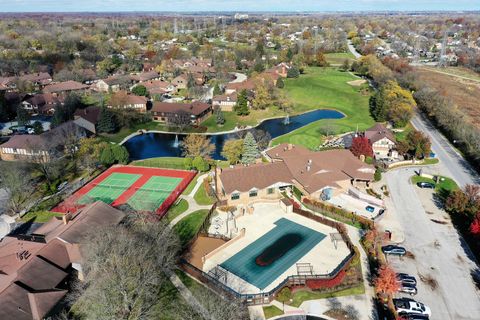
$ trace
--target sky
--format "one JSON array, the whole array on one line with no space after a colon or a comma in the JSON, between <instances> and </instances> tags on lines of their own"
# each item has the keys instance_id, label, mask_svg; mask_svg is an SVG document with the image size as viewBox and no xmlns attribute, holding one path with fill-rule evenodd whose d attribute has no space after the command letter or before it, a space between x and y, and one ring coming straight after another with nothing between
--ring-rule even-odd
<instances>
[{"instance_id":1,"label":"sky","mask_svg":"<svg viewBox=\"0 0 480 320\"><path fill-rule=\"evenodd\" d=\"M295 1L289 0L0 0L0 12L96 12L161 11L189 12L198 11L267 11L271 12L282 11L294 12L299 11L379 11L442 11L480 10L480 0L299 0Z\"/></svg>"}]
</instances>

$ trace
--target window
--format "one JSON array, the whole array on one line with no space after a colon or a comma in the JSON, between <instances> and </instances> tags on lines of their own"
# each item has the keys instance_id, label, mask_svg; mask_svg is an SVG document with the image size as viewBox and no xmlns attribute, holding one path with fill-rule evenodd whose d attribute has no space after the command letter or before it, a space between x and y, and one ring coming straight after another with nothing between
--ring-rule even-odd
<instances>
[{"instance_id":1,"label":"window","mask_svg":"<svg viewBox=\"0 0 480 320\"><path fill-rule=\"evenodd\" d=\"M249 197L256 197L258 195L258 191L257 190L253 190L249 192Z\"/></svg>"},{"instance_id":2,"label":"window","mask_svg":"<svg viewBox=\"0 0 480 320\"><path fill-rule=\"evenodd\" d=\"M273 194L275 190L274 188L268 188L267 190L267 194Z\"/></svg>"},{"instance_id":3,"label":"window","mask_svg":"<svg viewBox=\"0 0 480 320\"><path fill-rule=\"evenodd\" d=\"M238 200L240 198L240 194L238 193L233 193L231 196L231 200Z\"/></svg>"}]
</instances>

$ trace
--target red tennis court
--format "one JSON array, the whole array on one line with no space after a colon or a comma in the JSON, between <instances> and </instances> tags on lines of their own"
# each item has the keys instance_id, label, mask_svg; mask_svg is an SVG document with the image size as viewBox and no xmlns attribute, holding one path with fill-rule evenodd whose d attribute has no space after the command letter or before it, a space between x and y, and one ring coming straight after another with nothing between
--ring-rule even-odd
<instances>
[{"instance_id":1,"label":"red tennis court","mask_svg":"<svg viewBox=\"0 0 480 320\"><path fill-rule=\"evenodd\" d=\"M86 205L99 200L114 206L118 206L127 204L137 211L142 211L155 212L160 215L163 216L192 180L197 172L191 171L176 170L131 166L122 166L118 165L110 168L101 174L55 208L51 211L66 213L67 212L73 212Z\"/></svg>"}]
</instances>

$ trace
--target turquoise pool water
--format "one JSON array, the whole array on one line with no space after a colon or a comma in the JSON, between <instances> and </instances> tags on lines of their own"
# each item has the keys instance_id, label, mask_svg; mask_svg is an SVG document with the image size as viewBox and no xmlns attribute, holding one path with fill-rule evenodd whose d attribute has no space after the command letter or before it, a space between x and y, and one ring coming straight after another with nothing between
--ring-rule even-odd
<instances>
[{"instance_id":1,"label":"turquoise pool water","mask_svg":"<svg viewBox=\"0 0 480 320\"><path fill-rule=\"evenodd\" d=\"M275 222L275 227L270 231L221 264L220 266L258 288L262 290L272 283L276 279L299 260L327 236L323 234L285 218L281 218ZM270 261L265 265L259 265L257 258L261 259L266 257L275 257L275 261ZM295 243L286 244L284 240L286 235L290 237L295 235ZM271 254L272 250L278 250L278 255Z\"/></svg>"}]
</instances>

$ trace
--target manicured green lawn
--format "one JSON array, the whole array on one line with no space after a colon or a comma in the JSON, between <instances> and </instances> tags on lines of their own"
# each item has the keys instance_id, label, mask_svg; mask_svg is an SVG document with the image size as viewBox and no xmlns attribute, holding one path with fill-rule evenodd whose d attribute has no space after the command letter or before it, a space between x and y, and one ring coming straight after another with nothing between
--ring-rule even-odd
<instances>
[{"instance_id":1,"label":"manicured green lawn","mask_svg":"<svg viewBox=\"0 0 480 320\"><path fill-rule=\"evenodd\" d=\"M325 56L327 62L333 65L342 65L347 58L351 64L355 59L354 55L349 51L348 52L330 53L326 53Z\"/></svg>"},{"instance_id":2,"label":"manicured green lawn","mask_svg":"<svg viewBox=\"0 0 480 320\"><path fill-rule=\"evenodd\" d=\"M210 205L214 203L214 199L213 199L208 195L206 190L204 186L203 185L199 187L199 188L195 194L194 197L195 201L200 205Z\"/></svg>"},{"instance_id":3,"label":"manicured green lawn","mask_svg":"<svg viewBox=\"0 0 480 320\"><path fill-rule=\"evenodd\" d=\"M135 125L131 128L124 128L120 129L117 133L111 134L107 134L103 133L98 136L105 141L109 142L120 143L123 139L129 135L142 129L149 130L165 130L165 126L157 122L151 121L149 122Z\"/></svg>"},{"instance_id":4,"label":"manicured green lawn","mask_svg":"<svg viewBox=\"0 0 480 320\"><path fill-rule=\"evenodd\" d=\"M353 87L346 82L359 79L349 73L339 71L334 68L314 68L307 68L305 74L296 79L285 79L285 89L289 98L293 102L295 111L299 112L316 109L328 108L337 110L345 114L346 118L335 120L320 120L310 124L288 134L279 137L273 140L272 144L277 144L285 142L291 143L300 144L312 149L317 147L321 144L323 129L328 126L330 131L337 133L353 131L357 129L362 130L369 128L375 123L369 112L369 94L366 95L361 93L362 87Z\"/></svg>"},{"instance_id":5,"label":"manicured green lawn","mask_svg":"<svg viewBox=\"0 0 480 320\"><path fill-rule=\"evenodd\" d=\"M415 129L413 127L411 124L412 123L408 123L403 130L404 131L399 132L395 132L395 134L394 134L397 141L404 141L409 132L410 132Z\"/></svg>"},{"instance_id":6,"label":"manicured green lawn","mask_svg":"<svg viewBox=\"0 0 480 320\"><path fill-rule=\"evenodd\" d=\"M197 182L199 175L198 173L185 189L182 194L187 195L189 195L193 190Z\"/></svg>"},{"instance_id":7,"label":"manicured green lawn","mask_svg":"<svg viewBox=\"0 0 480 320\"><path fill-rule=\"evenodd\" d=\"M187 211L189 206L187 201L183 199L180 199L177 203L171 206L168 211L166 217L167 221L171 222L173 220L178 216Z\"/></svg>"},{"instance_id":8,"label":"manicured green lawn","mask_svg":"<svg viewBox=\"0 0 480 320\"><path fill-rule=\"evenodd\" d=\"M199 210L192 213L178 222L174 227L174 231L178 234L182 246L186 245L195 235L199 230L205 219L208 213L208 210Z\"/></svg>"},{"instance_id":9,"label":"manicured green lawn","mask_svg":"<svg viewBox=\"0 0 480 320\"><path fill-rule=\"evenodd\" d=\"M275 306L265 306L267 307L263 307L263 310L265 318L268 319L277 316L283 315L284 313L282 310Z\"/></svg>"},{"instance_id":10,"label":"manicured green lawn","mask_svg":"<svg viewBox=\"0 0 480 320\"><path fill-rule=\"evenodd\" d=\"M455 181L453 179L446 177L441 176L439 179L440 180L437 184L432 179L415 175L411 179L411 180L413 184L417 184L419 182L426 182L435 184L435 189L436 191L441 193L446 191L447 192L453 191L458 189L459 188Z\"/></svg>"},{"instance_id":11,"label":"manicured green lawn","mask_svg":"<svg viewBox=\"0 0 480 320\"><path fill-rule=\"evenodd\" d=\"M363 283L355 287L334 292L325 292L305 290L300 290L296 291L293 295L293 302L290 304L295 307L299 307L303 301L320 299L338 297L352 295L357 295L365 293L365 288Z\"/></svg>"},{"instance_id":12,"label":"manicured green lawn","mask_svg":"<svg viewBox=\"0 0 480 320\"><path fill-rule=\"evenodd\" d=\"M180 157L159 157L157 158L153 158L142 160L134 161L129 164L136 166L143 166L148 167L163 168L178 169L183 170L185 169L184 162L184 158Z\"/></svg>"},{"instance_id":13,"label":"manicured green lawn","mask_svg":"<svg viewBox=\"0 0 480 320\"><path fill-rule=\"evenodd\" d=\"M47 222L53 217L59 217L63 216L62 214L48 211L39 211L35 212L29 212L25 214L25 215L21 217L21 221L25 221L23 222L29 221L34 218L33 222L39 223L43 223Z\"/></svg>"}]
</instances>

